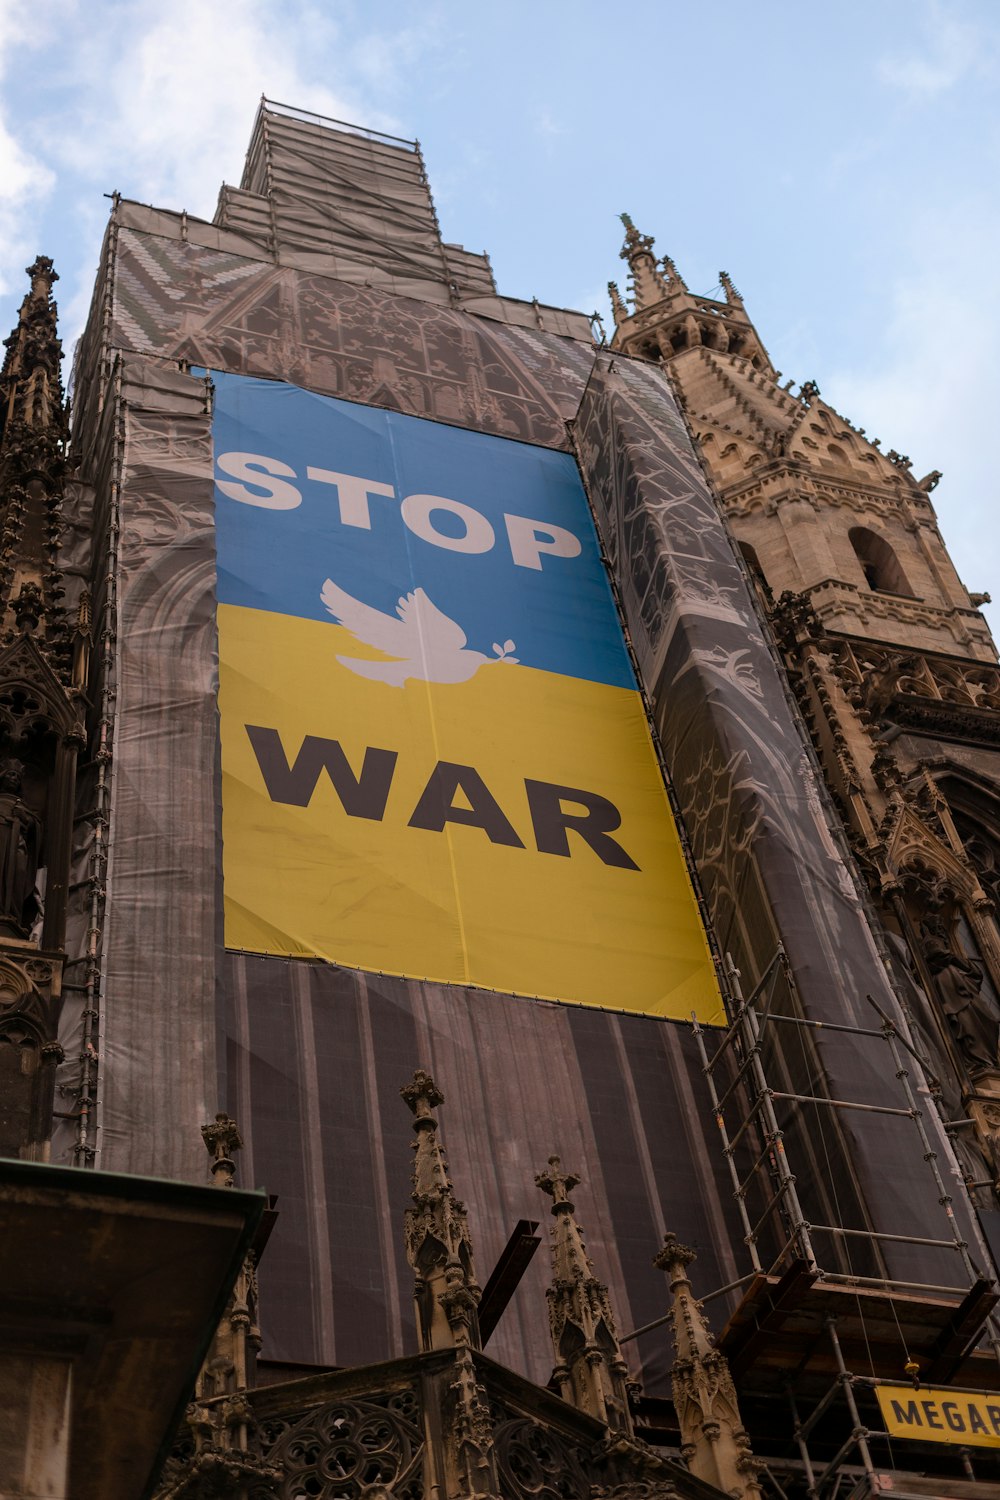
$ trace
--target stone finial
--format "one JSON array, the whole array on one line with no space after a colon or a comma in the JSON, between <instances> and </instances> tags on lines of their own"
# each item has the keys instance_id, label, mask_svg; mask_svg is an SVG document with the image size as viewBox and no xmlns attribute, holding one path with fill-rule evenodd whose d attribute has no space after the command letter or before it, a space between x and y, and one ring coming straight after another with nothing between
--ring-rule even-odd
<instances>
[{"instance_id":1,"label":"stone finial","mask_svg":"<svg viewBox=\"0 0 1000 1500\"><path fill-rule=\"evenodd\" d=\"M422 1349L480 1346L477 1311L481 1293L475 1276L473 1251L464 1204L455 1197L433 1111L445 1100L430 1074L421 1068L400 1092L414 1116L413 1205L405 1215L406 1254L415 1275L415 1301L418 1330Z\"/></svg>"},{"instance_id":2,"label":"stone finial","mask_svg":"<svg viewBox=\"0 0 1000 1500\"><path fill-rule=\"evenodd\" d=\"M43 255L38 255L30 266L25 268L25 274L31 278L33 286L37 283L42 284L49 288L60 278L54 269L54 264L51 258Z\"/></svg>"},{"instance_id":3,"label":"stone finial","mask_svg":"<svg viewBox=\"0 0 1000 1500\"><path fill-rule=\"evenodd\" d=\"M761 1490L756 1476L758 1467L740 1417L735 1389L726 1357L717 1350L700 1302L695 1299L687 1270L696 1259L695 1252L669 1233L653 1264L668 1275L671 1295L671 1317L676 1355L673 1370L673 1399L681 1430L681 1451L692 1473L736 1500L761 1500Z\"/></svg>"},{"instance_id":4,"label":"stone finial","mask_svg":"<svg viewBox=\"0 0 1000 1500\"><path fill-rule=\"evenodd\" d=\"M668 1232L665 1236L663 1245L652 1262L656 1268L672 1274L675 1267L685 1268L697 1259L697 1254L692 1248L682 1244L672 1232Z\"/></svg>"},{"instance_id":5,"label":"stone finial","mask_svg":"<svg viewBox=\"0 0 1000 1500\"><path fill-rule=\"evenodd\" d=\"M236 1124L227 1114L221 1112L216 1115L214 1122L202 1126L201 1131L206 1148L212 1158L210 1170L212 1174L213 1185L223 1188L230 1188L234 1186L235 1168L234 1153L243 1148L243 1142Z\"/></svg>"},{"instance_id":6,"label":"stone finial","mask_svg":"<svg viewBox=\"0 0 1000 1500\"><path fill-rule=\"evenodd\" d=\"M536 1175L535 1184L553 1199L551 1212L556 1221L550 1230L553 1279L547 1290L551 1334L556 1361L553 1376L563 1397L616 1431L632 1436L632 1424L628 1401L628 1371L620 1349L606 1285L596 1278L569 1195L581 1180L575 1174L563 1173L559 1156L550 1156L547 1170Z\"/></svg>"},{"instance_id":7,"label":"stone finial","mask_svg":"<svg viewBox=\"0 0 1000 1500\"><path fill-rule=\"evenodd\" d=\"M444 1102L444 1096L438 1088L430 1074L419 1068L415 1073L411 1082L400 1089L401 1096L416 1117L415 1129L419 1128L419 1123L424 1120L430 1120L433 1125L432 1112Z\"/></svg>"},{"instance_id":8,"label":"stone finial","mask_svg":"<svg viewBox=\"0 0 1000 1500\"><path fill-rule=\"evenodd\" d=\"M670 288L663 278L652 250L654 238L639 233L629 215L621 214L621 219L625 229L625 241L620 253L621 257L628 262L633 284L634 303L637 310L659 302L669 295Z\"/></svg>"}]
</instances>

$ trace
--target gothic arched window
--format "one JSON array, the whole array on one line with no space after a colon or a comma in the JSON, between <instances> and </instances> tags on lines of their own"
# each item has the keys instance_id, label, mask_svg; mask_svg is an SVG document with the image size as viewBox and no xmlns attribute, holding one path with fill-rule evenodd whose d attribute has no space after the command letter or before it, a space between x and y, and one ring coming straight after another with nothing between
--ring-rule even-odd
<instances>
[{"instance_id":1,"label":"gothic arched window","mask_svg":"<svg viewBox=\"0 0 1000 1500\"><path fill-rule=\"evenodd\" d=\"M894 551L887 541L877 533L865 527L854 527L847 534L857 556L869 588L876 591L915 597Z\"/></svg>"}]
</instances>

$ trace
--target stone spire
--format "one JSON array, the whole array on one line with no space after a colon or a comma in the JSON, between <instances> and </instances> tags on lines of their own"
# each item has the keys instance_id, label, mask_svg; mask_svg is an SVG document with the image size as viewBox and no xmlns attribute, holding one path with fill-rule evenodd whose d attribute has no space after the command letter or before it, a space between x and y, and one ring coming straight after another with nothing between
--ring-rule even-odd
<instances>
[{"instance_id":1,"label":"stone spire","mask_svg":"<svg viewBox=\"0 0 1000 1500\"><path fill-rule=\"evenodd\" d=\"M480 1348L477 1310L481 1291L476 1281L472 1246L464 1204L455 1197L433 1112L444 1100L431 1075L420 1069L400 1093L414 1115L413 1207L407 1210L405 1224L407 1258L415 1274L415 1306L421 1350L459 1346Z\"/></svg>"},{"instance_id":2,"label":"stone spire","mask_svg":"<svg viewBox=\"0 0 1000 1500\"><path fill-rule=\"evenodd\" d=\"M671 1313L676 1357L673 1369L673 1399L680 1425L682 1453L692 1473L737 1500L761 1500L761 1490L756 1477L757 1466L740 1416L735 1389L726 1357L717 1350L699 1301L695 1299L686 1269L696 1258L694 1251L680 1243L669 1233L653 1263L670 1277Z\"/></svg>"},{"instance_id":3,"label":"stone spire","mask_svg":"<svg viewBox=\"0 0 1000 1500\"><path fill-rule=\"evenodd\" d=\"M418 1333L422 1351L452 1349L454 1364L446 1377L450 1418L443 1445L444 1469L441 1486L445 1495L473 1500L500 1500L489 1398L477 1371L474 1352L480 1348L478 1309L481 1293L475 1277L473 1253L464 1204L455 1197L433 1112L445 1099L428 1072L419 1069L401 1094L414 1116L413 1207L407 1210L405 1221L406 1253L415 1274L415 1303Z\"/></svg>"},{"instance_id":4,"label":"stone spire","mask_svg":"<svg viewBox=\"0 0 1000 1500\"><path fill-rule=\"evenodd\" d=\"M0 375L0 504L4 513L0 542L0 602L4 607L5 625L19 631L42 635L48 648L58 647L62 658L69 649L68 631L61 612L62 580L56 564L68 425L60 374L61 344L57 334L57 308L51 292L57 276L48 257L38 257L27 270L32 284L21 305L18 324L5 343L6 353Z\"/></svg>"},{"instance_id":5,"label":"stone spire","mask_svg":"<svg viewBox=\"0 0 1000 1500\"><path fill-rule=\"evenodd\" d=\"M6 890L0 875L0 932L23 938L32 924L26 912L15 909L29 897L42 846L57 857L47 859L44 946L62 947L75 759L84 739L81 710L89 665L89 602L85 595L73 630L65 617L60 552L68 422L60 376L61 349L51 288L57 278L50 259L40 256L27 270L32 285L22 304L17 325L5 343L6 353L0 376L0 685L14 690L14 711L0 738L5 793L9 787L20 799L22 827L16 837L26 845L22 891ZM30 722L18 722L17 705L26 687L40 706ZM51 736L46 753L38 755L39 730ZM60 782L43 794L36 789L44 780ZM49 771L55 747L56 777Z\"/></svg>"},{"instance_id":6,"label":"stone spire","mask_svg":"<svg viewBox=\"0 0 1000 1500\"><path fill-rule=\"evenodd\" d=\"M621 219L625 229L625 242L619 255L628 262L632 278L635 309L639 310L653 305L667 297L670 290L660 271L655 257L652 252L653 238L639 233L628 214L621 214Z\"/></svg>"},{"instance_id":7,"label":"stone spire","mask_svg":"<svg viewBox=\"0 0 1000 1500\"><path fill-rule=\"evenodd\" d=\"M581 1179L562 1172L559 1156L551 1156L546 1171L535 1176L536 1185L553 1199L552 1211L555 1221L550 1230L553 1277L547 1290L551 1333L556 1361L553 1375L563 1398L618 1432L633 1435L628 1399L628 1371L620 1348L606 1286L596 1278L569 1194Z\"/></svg>"},{"instance_id":8,"label":"stone spire","mask_svg":"<svg viewBox=\"0 0 1000 1500\"><path fill-rule=\"evenodd\" d=\"M66 461L67 417L60 377L61 352L52 287L56 277L50 260L41 256L26 271L31 280L0 369L0 696L6 704L0 725L0 964L6 989L20 998L0 1014L0 1071L10 1078L8 1106L0 1115L0 1154L45 1160L49 1151L56 1069L63 1058L58 1036L67 894L69 889L77 755L86 738L83 715L89 658L89 614L73 635L64 616L60 548Z\"/></svg>"}]
</instances>

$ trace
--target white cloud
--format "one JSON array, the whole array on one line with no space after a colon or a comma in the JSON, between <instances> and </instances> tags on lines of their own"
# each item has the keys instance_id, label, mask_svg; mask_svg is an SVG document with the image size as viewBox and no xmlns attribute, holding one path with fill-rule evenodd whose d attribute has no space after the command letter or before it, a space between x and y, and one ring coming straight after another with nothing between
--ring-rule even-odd
<instances>
[{"instance_id":1,"label":"white cloud","mask_svg":"<svg viewBox=\"0 0 1000 1500\"><path fill-rule=\"evenodd\" d=\"M0 0L0 65L4 63L5 56L13 46L30 39L31 30L28 24L28 7L24 0Z\"/></svg>"},{"instance_id":2,"label":"white cloud","mask_svg":"<svg viewBox=\"0 0 1000 1500\"><path fill-rule=\"evenodd\" d=\"M0 114L0 293L8 292L19 284L25 259L29 256L33 242L37 208L51 192L55 181L54 174L13 131L4 116ZM17 49L31 44L38 46L44 42L53 6L43 5L30 8L24 0L0 0L0 81Z\"/></svg>"},{"instance_id":3,"label":"white cloud","mask_svg":"<svg viewBox=\"0 0 1000 1500\"><path fill-rule=\"evenodd\" d=\"M54 174L28 152L10 132L0 118L0 254L0 292L8 292L19 283L25 258L29 255L33 237L34 220L30 210L50 193L54 184Z\"/></svg>"},{"instance_id":4,"label":"white cloud","mask_svg":"<svg viewBox=\"0 0 1000 1500\"><path fill-rule=\"evenodd\" d=\"M921 29L924 33L923 47L892 57L883 58L878 65L879 74L884 81L916 99L929 99L953 87L970 73L982 71L991 65L993 50L988 33L956 16L953 9L947 9L937 0L932 0L925 8Z\"/></svg>"},{"instance_id":5,"label":"white cloud","mask_svg":"<svg viewBox=\"0 0 1000 1500\"><path fill-rule=\"evenodd\" d=\"M443 47L443 32L438 16L432 11L424 13L421 25L401 28L390 33L374 32L362 37L349 48L345 73L362 80L368 89L377 91L383 96L401 93L405 74L418 67L428 50Z\"/></svg>"},{"instance_id":6,"label":"white cloud","mask_svg":"<svg viewBox=\"0 0 1000 1500\"><path fill-rule=\"evenodd\" d=\"M343 119L361 111L371 123L390 128L394 121L345 92L311 76L318 60L309 43L316 35L302 6L277 25L274 9L262 0L245 0L238 6L206 5L203 0L176 0L167 8L158 0L132 0L115 8L116 26L97 29L80 38L84 56L67 60L67 74L86 79L65 115L50 120L47 135L50 152L64 167L123 193L211 217L223 173L238 181L252 120L261 94ZM329 37L322 48L329 55Z\"/></svg>"},{"instance_id":7,"label":"white cloud","mask_svg":"<svg viewBox=\"0 0 1000 1500\"><path fill-rule=\"evenodd\" d=\"M544 137L556 137L568 135L568 128L557 120L547 109L539 115L536 127L539 134Z\"/></svg>"},{"instance_id":8,"label":"white cloud","mask_svg":"<svg viewBox=\"0 0 1000 1500\"><path fill-rule=\"evenodd\" d=\"M106 217L108 191L211 218L222 180L239 183L252 124L261 95L311 111L404 135L408 133L381 102L393 98L403 69L418 67L422 50L439 45L439 26L432 13L418 25L386 33L354 23L344 36L333 7L310 0L247 0L228 6L201 0L119 0L0 0L0 79L7 71L6 113L0 113L0 293L20 288L24 263L43 239L57 248L62 229L53 211L43 223L43 211L49 203L63 225L73 224L72 284L62 286L63 326L68 345L79 332ZM29 85L42 46L46 64Z\"/></svg>"}]
</instances>

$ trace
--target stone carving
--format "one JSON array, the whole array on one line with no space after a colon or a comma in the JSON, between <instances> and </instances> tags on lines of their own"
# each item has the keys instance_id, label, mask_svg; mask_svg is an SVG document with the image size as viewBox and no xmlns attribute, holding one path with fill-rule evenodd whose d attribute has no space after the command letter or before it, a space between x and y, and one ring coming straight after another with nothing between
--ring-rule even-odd
<instances>
[{"instance_id":1,"label":"stone carving","mask_svg":"<svg viewBox=\"0 0 1000 1500\"><path fill-rule=\"evenodd\" d=\"M0 761L0 930L19 937L27 936L38 909L35 882L39 859L40 821L21 798L24 765L12 756Z\"/></svg>"},{"instance_id":2,"label":"stone carving","mask_svg":"<svg viewBox=\"0 0 1000 1500\"><path fill-rule=\"evenodd\" d=\"M59 975L50 967L47 977L35 981L27 974L26 966L11 957L0 956L0 1155L44 1160L50 1127L56 1068L65 1055L55 1035L56 1006L52 993L58 994Z\"/></svg>"},{"instance_id":3,"label":"stone carving","mask_svg":"<svg viewBox=\"0 0 1000 1500\"><path fill-rule=\"evenodd\" d=\"M934 977L941 1005L962 1055L971 1072L998 1067L998 1021L982 992L984 974L982 966L966 956L957 952L953 946L943 918L930 914L919 924L923 954L929 970Z\"/></svg>"},{"instance_id":4,"label":"stone carving","mask_svg":"<svg viewBox=\"0 0 1000 1500\"><path fill-rule=\"evenodd\" d=\"M977 1133L993 1182L993 1191L1000 1200L1000 1101L983 1103L980 1107L981 1126Z\"/></svg>"},{"instance_id":5,"label":"stone carving","mask_svg":"<svg viewBox=\"0 0 1000 1500\"><path fill-rule=\"evenodd\" d=\"M567 1495L586 1495L590 1489L585 1467L585 1456L578 1447L557 1433L523 1417L494 1408L494 1417L498 1470L505 1492L524 1500L564 1500Z\"/></svg>"},{"instance_id":6,"label":"stone carving","mask_svg":"<svg viewBox=\"0 0 1000 1500\"><path fill-rule=\"evenodd\" d=\"M389 1493L397 1500L421 1500L424 1493L422 1469L423 1444L418 1403L412 1390L390 1395L332 1402L294 1419L281 1419L262 1424L259 1438L265 1462L283 1475L281 1496L307 1495L314 1500L375 1500L379 1494Z\"/></svg>"},{"instance_id":7,"label":"stone carving","mask_svg":"<svg viewBox=\"0 0 1000 1500\"><path fill-rule=\"evenodd\" d=\"M875 720L882 719L986 744L1000 744L1000 670L991 664L965 661L953 663L928 655L868 644L837 642L837 669L853 705Z\"/></svg>"}]
</instances>

